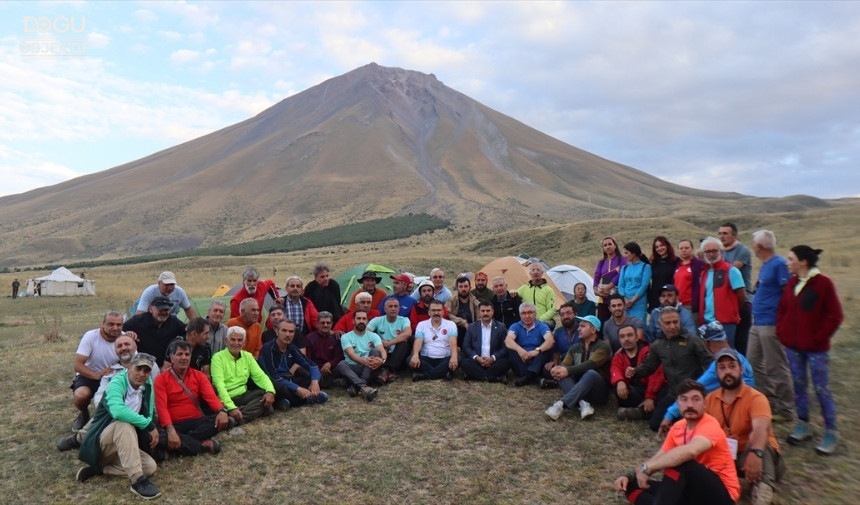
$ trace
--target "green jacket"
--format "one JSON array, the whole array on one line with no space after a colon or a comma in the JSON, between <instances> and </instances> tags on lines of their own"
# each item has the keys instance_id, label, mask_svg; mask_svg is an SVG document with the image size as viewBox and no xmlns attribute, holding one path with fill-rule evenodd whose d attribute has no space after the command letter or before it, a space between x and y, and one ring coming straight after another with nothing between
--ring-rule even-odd
<instances>
[{"instance_id":1,"label":"green jacket","mask_svg":"<svg viewBox=\"0 0 860 505\"><path fill-rule=\"evenodd\" d=\"M592 369L598 372L607 384L610 384L609 371L612 354L610 345L604 339L598 339L586 350L583 342L578 342L571 347L566 354L561 363L567 369L569 376L578 380L585 372Z\"/></svg>"},{"instance_id":2,"label":"green jacket","mask_svg":"<svg viewBox=\"0 0 860 505\"><path fill-rule=\"evenodd\" d=\"M661 330L657 340L652 343L650 352L643 362L635 368L635 378L641 378L651 375L662 363L663 372L669 387L669 393L671 397L676 396L676 389L680 382L687 378L698 379L714 359L705 347L703 340L697 336L691 335L683 328L681 334L669 340Z\"/></svg>"},{"instance_id":3,"label":"green jacket","mask_svg":"<svg viewBox=\"0 0 860 505\"><path fill-rule=\"evenodd\" d=\"M530 281L518 288L517 293L524 302L535 304L537 311L537 319L544 322L554 319L556 313L556 309L555 305L556 301L555 293L544 278L542 283L536 286Z\"/></svg>"},{"instance_id":4,"label":"green jacket","mask_svg":"<svg viewBox=\"0 0 860 505\"><path fill-rule=\"evenodd\" d=\"M139 437L141 430L148 432L156 428L154 421L154 406L153 385L150 377L143 386L144 390L140 412L134 412L126 406L125 399L128 388L127 370L123 370L111 379L101 400L96 409L93 421L82 442L78 458L91 466L100 467L100 435L112 422L116 421L129 423L138 429Z\"/></svg>"},{"instance_id":5,"label":"green jacket","mask_svg":"<svg viewBox=\"0 0 860 505\"><path fill-rule=\"evenodd\" d=\"M247 393L247 384L250 378L261 389L267 392L275 393L274 387L270 379L262 369L251 353L242 350L238 359L234 358L229 349L225 348L213 355L211 362L211 378L217 394L227 411L237 408L231 398Z\"/></svg>"}]
</instances>

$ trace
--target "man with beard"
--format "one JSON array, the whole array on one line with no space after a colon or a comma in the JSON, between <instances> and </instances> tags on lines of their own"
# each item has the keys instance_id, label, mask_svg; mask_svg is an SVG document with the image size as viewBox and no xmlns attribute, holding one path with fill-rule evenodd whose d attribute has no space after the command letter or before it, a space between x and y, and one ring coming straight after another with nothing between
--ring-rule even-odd
<instances>
[{"instance_id":1,"label":"man with beard","mask_svg":"<svg viewBox=\"0 0 860 505\"><path fill-rule=\"evenodd\" d=\"M457 295L450 298L446 304L451 321L456 325L458 332L458 347L462 345L462 342L469 324L476 320L478 316L478 300L475 296L471 294L471 282L466 276L457 278L456 283L456 287Z\"/></svg>"},{"instance_id":2,"label":"man with beard","mask_svg":"<svg viewBox=\"0 0 860 505\"><path fill-rule=\"evenodd\" d=\"M704 342L706 348L711 355L715 355L725 349L731 349L727 341L727 337L720 323L714 322L699 327L698 334ZM696 380L705 387L706 394L713 392L719 387L719 381L716 361L712 361L703 373ZM677 404L672 404L665 412L664 417L659 428L660 433L666 432L675 420L680 419L681 414ZM755 388L754 373L750 364L742 354L737 355L743 368L742 380L749 385Z\"/></svg>"},{"instance_id":3,"label":"man with beard","mask_svg":"<svg viewBox=\"0 0 860 505\"><path fill-rule=\"evenodd\" d=\"M386 290L377 285L383 280L375 271L365 271L358 280L362 287L353 292L349 298L350 302L348 306L348 311L354 311L358 308L357 303L356 296L362 292L370 294L372 298L371 303L371 307L377 307L388 294Z\"/></svg>"},{"instance_id":4,"label":"man with beard","mask_svg":"<svg viewBox=\"0 0 860 505\"><path fill-rule=\"evenodd\" d=\"M481 381L507 384L506 374L510 366L507 357L507 350L504 344L508 329L501 323L493 318L493 307L491 303L482 300L479 304L478 312L480 319L469 325L463 344L463 354L460 358L460 365L467 377Z\"/></svg>"},{"instance_id":5,"label":"man with beard","mask_svg":"<svg viewBox=\"0 0 860 505\"><path fill-rule=\"evenodd\" d=\"M279 305L273 305L268 310L268 315L267 324L271 324L272 328L264 330L261 337L262 344L264 344L277 338L276 327L279 322L285 319L285 315L283 307Z\"/></svg>"},{"instance_id":6,"label":"man with beard","mask_svg":"<svg viewBox=\"0 0 860 505\"><path fill-rule=\"evenodd\" d=\"M560 365L550 370L550 374L564 392L563 396L546 410L545 414L553 420L558 420L565 410L579 406L581 419L586 419L595 413L592 404L606 404L609 396L609 365L611 358L611 350L608 344L599 338L600 322L595 315L576 317L579 322L580 341L570 348Z\"/></svg>"},{"instance_id":7,"label":"man with beard","mask_svg":"<svg viewBox=\"0 0 860 505\"><path fill-rule=\"evenodd\" d=\"M393 281L393 293L385 297L376 310L385 314L385 305L388 300L393 299L397 299L399 306L399 315L408 319L412 308L417 301L411 297L408 287L412 280L407 274L398 274L389 276Z\"/></svg>"},{"instance_id":8,"label":"man with beard","mask_svg":"<svg viewBox=\"0 0 860 505\"><path fill-rule=\"evenodd\" d=\"M149 311L132 317L123 324L122 329L125 333L132 332L136 334L138 341L137 347L140 352L155 356L158 365L162 367L169 342L178 336L184 336L186 332L184 323L175 316L170 314L172 303L168 298L159 296L153 299L149 307Z\"/></svg>"},{"instance_id":9,"label":"man with beard","mask_svg":"<svg viewBox=\"0 0 860 505\"><path fill-rule=\"evenodd\" d=\"M260 309L257 301L253 298L245 298L239 305L238 316L231 318L227 323L228 330L227 335L229 339L230 333L230 328L235 327L243 328L245 337L244 342L244 350L249 352L253 355L255 359L259 356L260 349L262 348L262 327L259 322Z\"/></svg>"},{"instance_id":10,"label":"man with beard","mask_svg":"<svg viewBox=\"0 0 860 505\"><path fill-rule=\"evenodd\" d=\"M254 358L252 354L244 350L245 342L245 330L238 326L228 329L227 347L213 356L212 363L212 382L219 398L237 425L271 414L275 396L275 390L270 380ZM248 387L252 382L256 386L254 389ZM249 301L256 303L255 299Z\"/></svg>"},{"instance_id":11,"label":"man with beard","mask_svg":"<svg viewBox=\"0 0 860 505\"><path fill-rule=\"evenodd\" d=\"M658 367L657 371L649 376L634 380L625 377L625 372L628 367L634 367L642 363L651 350L648 343L637 338L635 328L631 325L625 325L618 330L621 347L613 356L610 367L610 384L615 387L618 405L617 417L621 420L638 420L645 419L651 416L655 409L656 403L666 394L665 381L662 370L662 366ZM660 423L660 418L656 418L656 422Z\"/></svg>"},{"instance_id":12,"label":"man with beard","mask_svg":"<svg viewBox=\"0 0 860 505\"><path fill-rule=\"evenodd\" d=\"M411 347L412 332L409 320L400 314L398 300L389 296L385 299L384 310L384 315L371 319L366 329L379 335L388 354L386 365L380 375L380 379L384 382L393 382L396 378L396 372L403 368Z\"/></svg>"},{"instance_id":13,"label":"man with beard","mask_svg":"<svg viewBox=\"0 0 860 505\"><path fill-rule=\"evenodd\" d=\"M429 304L430 319L418 323L416 330L412 354L408 365L415 370L412 378L413 382L424 380L434 380L444 378L449 381L454 379L454 374L459 365L457 350L457 327L453 322L442 318L445 305L437 300L432 300Z\"/></svg>"},{"instance_id":14,"label":"man with beard","mask_svg":"<svg viewBox=\"0 0 860 505\"><path fill-rule=\"evenodd\" d=\"M210 302L206 318L210 327L208 339L207 341L213 354L223 350L226 346L226 337L227 327L222 322L226 312L226 304L219 300L214 300Z\"/></svg>"},{"instance_id":15,"label":"man with beard","mask_svg":"<svg viewBox=\"0 0 860 505\"><path fill-rule=\"evenodd\" d=\"M722 243L714 237L708 237L700 244L706 263L702 270L700 283L699 316L699 325L715 321L721 323L727 335L729 345L735 349L735 336L738 324L741 320L740 307L746 303L746 287L740 270L731 264L722 259Z\"/></svg>"},{"instance_id":16,"label":"man with beard","mask_svg":"<svg viewBox=\"0 0 860 505\"><path fill-rule=\"evenodd\" d=\"M661 287L659 299L660 306L654 308L651 312L651 316L645 331L645 337L649 343L654 341L660 331L657 322L659 319L659 313L662 307L670 306L676 308L678 311L682 326L691 334L696 334L697 328L692 313L678 302L678 291L677 287L671 284L666 284Z\"/></svg>"},{"instance_id":17,"label":"man with beard","mask_svg":"<svg viewBox=\"0 0 860 505\"><path fill-rule=\"evenodd\" d=\"M106 313L99 328L88 331L83 336L76 351L74 366L75 375L71 385L73 393L73 403L79 413L72 426L73 432L82 429L90 419L89 408L89 403L98 389L101 378L111 373L111 366L117 362L117 356L114 347L114 341L122 334L123 316L118 312L113 311Z\"/></svg>"},{"instance_id":18,"label":"man with beard","mask_svg":"<svg viewBox=\"0 0 860 505\"><path fill-rule=\"evenodd\" d=\"M387 358L387 353L379 336L372 332L367 331L368 315L367 311L358 308L353 314L353 321L354 329L341 337L341 344L345 357L337 366L337 371L351 383L348 390L350 396L360 395L368 402L372 401L377 395L377 389L368 386L368 382L371 378L376 379L380 373Z\"/></svg>"},{"instance_id":19,"label":"man with beard","mask_svg":"<svg viewBox=\"0 0 860 505\"><path fill-rule=\"evenodd\" d=\"M742 277L745 288L745 300L739 304L739 316L740 320L737 327L734 347L745 355L748 343L748 335L752 322L751 307L754 292L751 280L752 264L752 257L750 249L738 241L738 228L733 222L725 222L718 228L718 236L723 247L722 258L733 266L738 269Z\"/></svg>"},{"instance_id":20,"label":"man with beard","mask_svg":"<svg viewBox=\"0 0 860 505\"><path fill-rule=\"evenodd\" d=\"M531 303L537 307L537 319L550 327L550 330L554 329L555 325L554 317L556 313L555 304L556 300L555 293L544 278L544 270L542 265L538 261L530 264L528 268L530 279L528 283L523 285L518 288L517 293L521 299L525 302Z\"/></svg>"},{"instance_id":21,"label":"man with beard","mask_svg":"<svg viewBox=\"0 0 860 505\"><path fill-rule=\"evenodd\" d=\"M548 357L548 351L554 346L554 340L547 325L536 319L537 310L533 304L523 302L520 306L519 311L521 320L509 327L505 342L508 352L508 358L516 378L514 382L516 387L522 387L537 380Z\"/></svg>"},{"instance_id":22,"label":"man with beard","mask_svg":"<svg viewBox=\"0 0 860 505\"><path fill-rule=\"evenodd\" d=\"M738 475L745 478L752 484L752 505L771 505L775 483L780 480L786 469L780 454L780 448L772 428L770 405L766 396L742 381L743 367L735 350L725 348L716 353L715 358L720 387L706 396L706 412L718 420L729 439L729 443L734 453Z\"/></svg>"},{"instance_id":23,"label":"man with beard","mask_svg":"<svg viewBox=\"0 0 860 505\"><path fill-rule=\"evenodd\" d=\"M488 277L486 273L480 270L475 276L474 280L475 288L470 292L474 297L480 301L490 302L495 294L492 289L488 287Z\"/></svg>"},{"instance_id":24,"label":"man with beard","mask_svg":"<svg viewBox=\"0 0 860 505\"><path fill-rule=\"evenodd\" d=\"M325 403L328 399L328 395L320 390L321 373L315 363L305 356L293 342L297 332L297 324L289 318L279 321L275 328L278 338L263 345L258 362L263 370L271 380L276 392L276 399L280 404L280 408L284 410L289 407L310 404Z\"/></svg>"},{"instance_id":25,"label":"man with beard","mask_svg":"<svg viewBox=\"0 0 860 505\"><path fill-rule=\"evenodd\" d=\"M659 420L663 418L672 401L677 395L677 388L683 380L699 377L712 361L712 357L701 338L690 334L682 328L677 310L673 307L665 307L660 314L661 333L656 341L651 345L651 350L646 358L639 365L628 367L625 372L625 379L637 379L651 375L662 365L664 375L668 384L667 396L657 402L648 426L656 432L660 427Z\"/></svg>"},{"instance_id":26,"label":"man with beard","mask_svg":"<svg viewBox=\"0 0 860 505\"><path fill-rule=\"evenodd\" d=\"M151 285L144 289L139 299L136 314L146 313L154 298L160 296L166 297L172 301L171 314L176 316L181 306L189 320L196 317L196 312L190 302L184 290L177 284L175 275L169 271L164 271L159 275L157 284Z\"/></svg>"},{"instance_id":27,"label":"man with beard","mask_svg":"<svg viewBox=\"0 0 860 505\"><path fill-rule=\"evenodd\" d=\"M631 316L626 313L626 310L624 297L618 294L613 294L608 299L608 306L611 316L603 325L603 337L615 353L620 347L620 342L618 334L620 327L628 325L632 325L636 330L637 338L641 340L645 340L645 326L643 321L637 317Z\"/></svg>"},{"instance_id":28,"label":"man with beard","mask_svg":"<svg viewBox=\"0 0 860 505\"><path fill-rule=\"evenodd\" d=\"M160 375L154 380L155 400L158 421L161 427L159 431L159 450L183 456L193 456L204 452L215 454L220 453L220 444L212 438L219 432L228 428L231 423L226 409L216 394L207 376L190 366L192 361L192 351L190 342L175 340L168 347L168 355L172 364L170 370ZM205 414L201 407L204 403L212 414ZM167 454L161 453L157 459L162 459Z\"/></svg>"},{"instance_id":29,"label":"man with beard","mask_svg":"<svg viewBox=\"0 0 860 505\"><path fill-rule=\"evenodd\" d=\"M513 294L508 291L508 287L506 279L501 276L497 276L492 281L492 287L494 294L491 300L494 311L494 319L501 322L508 328L520 320L519 311L519 307L523 300L517 294Z\"/></svg>"},{"instance_id":30,"label":"man with beard","mask_svg":"<svg viewBox=\"0 0 860 505\"><path fill-rule=\"evenodd\" d=\"M360 310L366 312L369 321L381 315L376 309L371 309L373 301L372 295L368 293L363 292L356 295L355 300L358 308L354 311L347 312L333 328L333 332L338 339L344 334L351 331L355 328L355 312Z\"/></svg>"},{"instance_id":31,"label":"man with beard","mask_svg":"<svg viewBox=\"0 0 860 505\"><path fill-rule=\"evenodd\" d=\"M434 286L432 281L425 280L420 282L416 290L420 295L420 299L413 307L409 317L413 335L419 323L430 318L429 311L429 305L434 299ZM448 318L448 310L443 305L443 318Z\"/></svg>"},{"instance_id":32,"label":"man with beard","mask_svg":"<svg viewBox=\"0 0 860 505\"><path fill-rule=\"evenodd\" d=\"M333 319L335 323L343 316L343 309L341 305L341 290L337 281L331 278L329 266L324 263L317 263L311 272L314 279L307 284L304 289L304 296L310 300L318 311L326 311L332 314Z\"/></svg>"},{"instance_id":33,"label":"man with beard","mask_svg":"<svg viewBox=\"0 0 860 505\"><path fill-rule=\"evenodd\" d=\"M562 305L559 309L559 314L562 324L553 333L555 343L552 350L552 354L549 360L544 366L539 383L540 387L545 389L557 386L557 382L553 380L549 372L553 368L558 365L573 345L579 341L579 337L578 326L576 318L577 314L576 310L572 303L569 302Z\"/></svg>"},{"instance_id":34,"label":"man with beard","mask_svg":"<svg viewBox=\"0 0 860 505\"><path fill-rule=\"evenodd\" d=\"M441 301L444 305L452 295L451 291L444 285L445 277L444 271L439 268L433 268L430 272L430 281L433 288L432 298ZM420 285L411 295L416 300L421 301L423 297L420 292Z\"/></svg>"},{"instance_id":35,"label":"man with beard","mask_svg":"<svg viewBox=\"0 0 860 505\"><path fill-rule=\"evenodd\" d=\"M691 378L682 382L677 389L677 400L685 417L673 426L659 451L652 457L637 467L635 471L617 478L614 483L616 491L625 493L629 502L635 505L649 505L653 503L679 503L703 505L734 505L740 495L740 487L729 443L717 419L705 412L704 388ZM665 477L660 481L649 480L649 476L662 469Z\"/></svg>"},{"instance_id":36,"label":"man with beard","mask_svg":"<svg viewBox=\"0 0 860 505\"><path fill-rule=\"evenodd\" d=\"M250 298L256 300L258 309L264 306L266 296L268 293L277 304L282 300L279 294L276 283L272 280L259 280L260 274L256 268L251 267L246 269L242 275L242 281L243 285L233 296L230 301L230 314L234 319L240 312L240 305L243 300ZM256 322L262 323L262 313L258 312Z\"/></svg>"},{"instance_id":37,"label":"man with beard","mask_svg":"<svg viewBox=\"0 0 860 505\"><path fill-rule=\"evenodd\" d=\"M114 376L128 368L132 359L137 353L137 348L135 340L130 335L124 334L116 338L113 344L116 357L119 361L110 367L110 371L102 376L97 389L93 397L93 401L94 405L98 406L110 381ZM60 438L57 443L57 447L59 451L65 451L80 447L80 442L90 427L88 422L77 432L67 437ZM153 379L157 377L160 371L157 364L153 364L151 375Z\"/></svg>"}]
</instances>

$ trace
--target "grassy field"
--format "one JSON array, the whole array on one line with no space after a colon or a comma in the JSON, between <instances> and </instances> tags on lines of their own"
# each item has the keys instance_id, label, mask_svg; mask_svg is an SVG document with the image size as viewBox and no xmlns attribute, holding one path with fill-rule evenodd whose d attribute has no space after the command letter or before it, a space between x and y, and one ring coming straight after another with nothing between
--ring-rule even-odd
<instances>
[{"instance_id":1,"label":"grassy field","mask_svg":"<svg viewBox=\"0 0 860 505\"><path fill-rule=\"evenodd\" d=\"M385 387L371 405L335 390L327 405L295 409L246 426L244 435L220 436L224 450L220 455L168 460L152 479L162 490L164 503L523 503L575 502L588 504L625 503L610 486L615 476L654 452L660 441L642 424L617 422L611 404L597 409L597 415L585 423L569 413L558 422L548 421L542 413L559 392L457 381L452 383L400 381ZM69 388L74 350L83 331L96 327L106 309L125 309L162 269L172 269L191 296L209 296L218 285L237 283L244 266L256 265L266 278L276 266L278 283L293 272L305 277L316 260L329 261L335 273L357 263L372 261L422 274L437 265L449 271L449 284L456 270L475 270L497 255L527 252L542 256L551 263L568 262L593 270L598 240L612 229L623 240L665 233L672 238L705 236L709 231L692 222L678 220L599 222L514 231L486 243L476 230L455 230L415 239L248 258L201 258L87 270L87 277L97 280L98 297L78 298L0 299L0 376L8 415L0 427L3 461L0 471L0 503L98 503L136 502L125 479L99 477L80 485L73 478L79 463L74 452L58 453L54 447L57 437L67 434L74 415ZM793 243L807 242L826 250L821 269L835 279L848 317L833 343L831 384L837 402L842 440L839 454L828 459L815 456L811 447L782 447L790 472L778 491L778 504L852 504L860 494L857 449L860 384L860 319L860 276L852 257L857 217L809 214L798 221L777 215L743 225L747 244L752 230L765 226L777 231L783 253ZM782 440L791 427L778 424L777 435ZM11 282L12 274L0 276L4 290ZM817 406L813 406L813 420L820 425Z\"/></svg>"}]
</instances>

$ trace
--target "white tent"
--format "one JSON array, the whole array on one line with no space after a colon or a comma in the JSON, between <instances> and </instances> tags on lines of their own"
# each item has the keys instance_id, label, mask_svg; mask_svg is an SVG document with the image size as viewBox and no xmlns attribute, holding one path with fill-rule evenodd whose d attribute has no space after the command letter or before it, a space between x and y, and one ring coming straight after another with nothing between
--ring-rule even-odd
<instances>
[{"instance_id":1,"label":"white tent","mask_svg":"<svg viewBox=\"0 0 860 505\"><path fill-rule=\"evenodd\" d=\"M60 267L48 275L34 279L28 279L27 284L27 292L31 297L38 292L40 296L95 296L95 281L84 279L75 275L65 267Z\"/></svg>"},{"instance_id":2,"label":"white tent","mask_svg":"<svg viewBox=\"0 0 860 505\"><path fill-rule=\"evenodd\" d=\"M581 269L575 266L564 264L548 269L547 274L552 280L568 301L574 298L573 292L576 284L581 282L585 284L586 288L586 298L596 303L597 299L593 291L593 277Z\"/></svg>"}]
</instances>

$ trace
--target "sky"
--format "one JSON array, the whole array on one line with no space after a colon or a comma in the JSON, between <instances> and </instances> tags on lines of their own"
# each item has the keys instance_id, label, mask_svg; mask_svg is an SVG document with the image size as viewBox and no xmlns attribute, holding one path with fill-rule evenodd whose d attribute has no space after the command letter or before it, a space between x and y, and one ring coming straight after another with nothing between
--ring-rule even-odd
<instances>
[{"instance_id":1,"label":"sky","mask_svg":"<svg viewBox=\"0 0 860 505\"><path fill-rule=\"evenodd\" d=\"M431 74L453 89L564 142L675 183L691 187L761 196L813 195L824 199L860 195L860 2L680 2L439 2L73 2L0 2L0 196L20 193L126 163L247 119L291 95L371 62Z\"/></svg>"}]
</instances>

